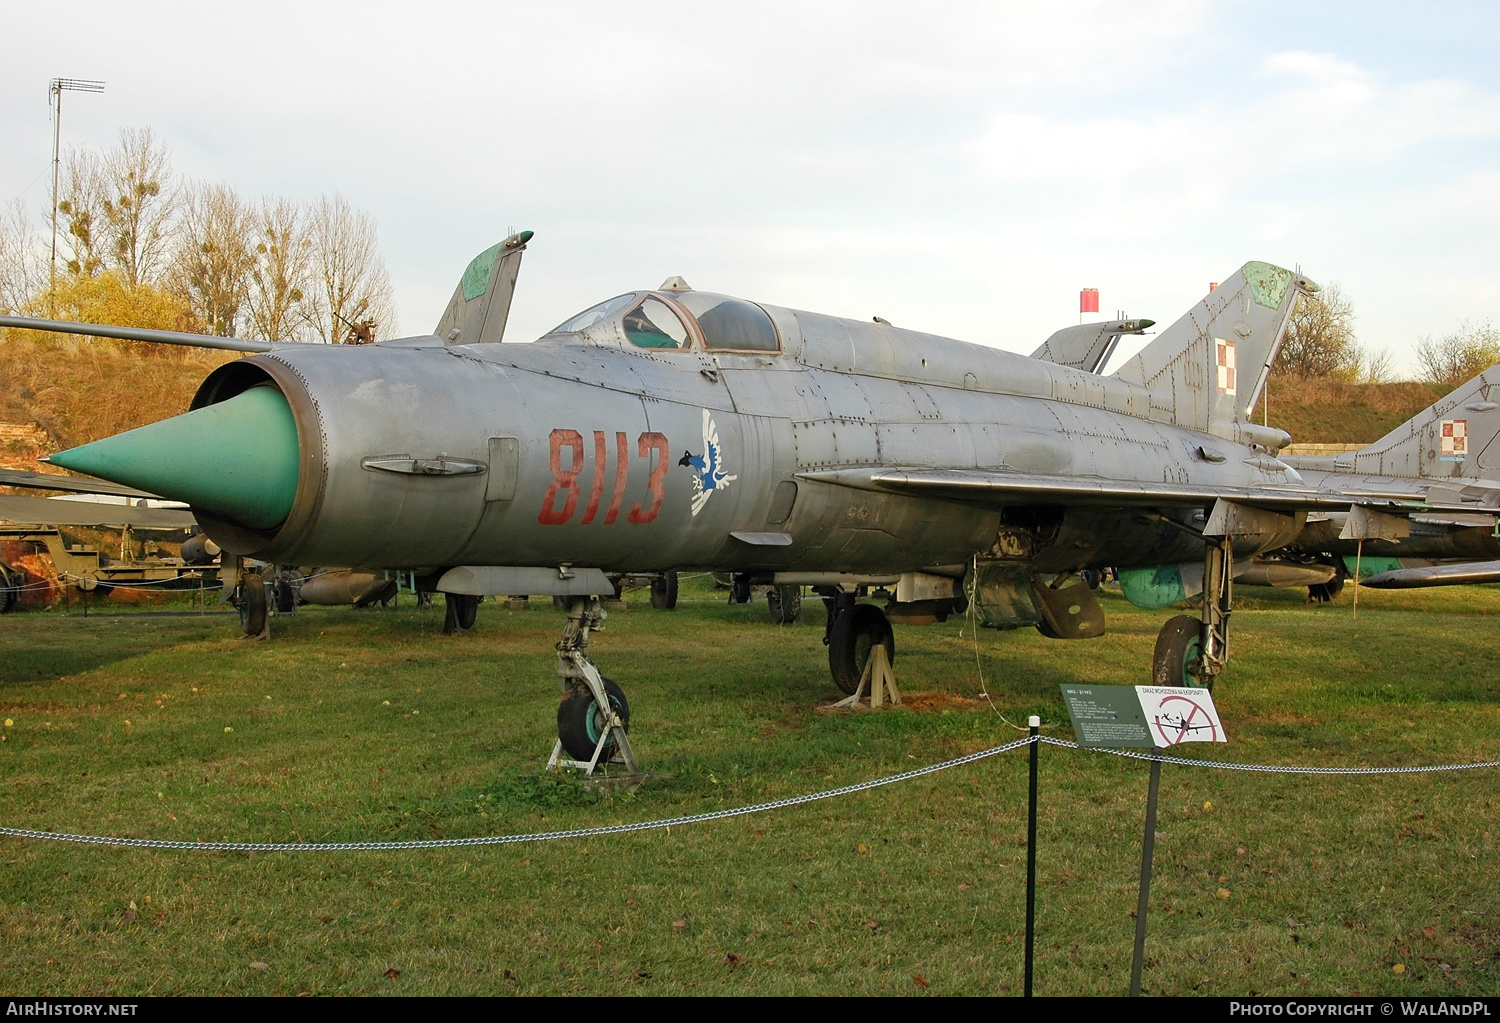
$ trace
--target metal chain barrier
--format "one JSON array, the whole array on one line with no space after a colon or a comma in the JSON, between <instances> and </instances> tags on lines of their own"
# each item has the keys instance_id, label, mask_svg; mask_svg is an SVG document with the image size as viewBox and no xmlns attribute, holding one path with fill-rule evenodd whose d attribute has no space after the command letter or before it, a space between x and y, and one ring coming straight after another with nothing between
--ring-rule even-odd
<instances>
[{"instance_id":1,"label":"metal chain barrier","mask_svg":"<svg viewBox=\"0 0 1500 1023\"><path fill-rule=\"evenodd\" d=\"M1366 775L1411 774L1467 770L1500 767L1500 762L1480 762L1456 765L1433 765L1409 767L1300 767L1294 766L1241 764L1165 756L1126 750L1082 747L1076 742L1038 735L1037 741L1056 746L1147 761L1159 760L1164 764L1212 768L1224 770L1249 772L1310 775Z\"/></svg>"},{"instance_id":2,"label":"metal chain barrier","mask_svg":"<svg viewBox=\"0 0 1500 1023\"><path fill-rule=\"evenodd\" d=\"M79 835L0 827L0 835L63 842L155 849L245 852L368 851L394 851L485 846L614 835L714 821L780 809L847 795L909 780L972 763L1028 745L1030 737L939 763L889 776L810 794L736 808L645 822L548 832L488 837L377 842L317 843L252 843L175 841Z\"/></svg>"},{"instance_id":3,"label":"metal chain barrier","mask_svg":"<svg viewBox=\"0 0 1500 1023\"><path fill-rule=\"evenodd\" d=\"M973 763L1036 743L1083 750L1076 742L1043 736L1030 736L992 748L894 775L814 793L735 808L644 822L504 836L375 842L287 843L262 843L178 841L82 835L0 827L0 836L72 843L149 849L242 852L289 852L398 851L486 846L617 835L740 817L848 795L914 779ZM1156 760L1175 765L1266 773L1316 775L1371 775L1428 773L1500 767L1500 761L1408 767L1359 767L1337 768L1240 764L1171 757L1114 749L1090 749L1086 751L1146 761Z\"/></svg>"}]
</instances>

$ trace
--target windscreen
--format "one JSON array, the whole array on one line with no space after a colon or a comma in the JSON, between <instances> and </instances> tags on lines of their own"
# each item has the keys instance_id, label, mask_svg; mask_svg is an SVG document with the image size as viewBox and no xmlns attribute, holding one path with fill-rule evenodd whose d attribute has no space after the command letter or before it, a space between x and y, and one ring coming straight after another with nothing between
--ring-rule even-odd
<instances>
[{"instance_id":1,"label":"windscreen","mask_svg":"<svg viewBox=\"0 0 1500 1023\"><path fill-rule=\"evenodd\" d=\"M550 333L569 333L583 330L620 311L630 304L635 298L635 293L628 293L611 299L583 311L553 329Z\"/></svg>"}]
</instances>

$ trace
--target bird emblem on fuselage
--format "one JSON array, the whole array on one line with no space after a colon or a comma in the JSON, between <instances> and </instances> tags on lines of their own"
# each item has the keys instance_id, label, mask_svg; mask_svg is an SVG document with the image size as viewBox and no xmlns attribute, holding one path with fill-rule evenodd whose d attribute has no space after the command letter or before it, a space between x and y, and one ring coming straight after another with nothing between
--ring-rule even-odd
<instances>
[{"instance_id":1,"label":"bird emblem on fuselage","mask_svg":"<svg viewBox=\"0 0 1500 1023\"><path fill-rule=\"evenodd\" d=\"M727 473L724 468L723 453L716 425L709 411L705 409L702 413L703 455L695 455L688 450L677 464L693 469L694 494L691 505L691 513L696 516L713 493L724 488L737 479L737 475Z\"/></svg>"}]
</instances>

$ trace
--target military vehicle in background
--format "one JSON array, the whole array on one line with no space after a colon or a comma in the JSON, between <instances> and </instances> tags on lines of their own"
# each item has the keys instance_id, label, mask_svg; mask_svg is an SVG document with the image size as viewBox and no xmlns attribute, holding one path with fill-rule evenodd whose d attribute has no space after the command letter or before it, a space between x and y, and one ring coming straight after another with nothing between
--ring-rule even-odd
<instances>
[{"instance_id":1,"label":"military vehicle in background","mask_svg":"<svg viewBox=\"0 0 1500 1023\"><path fill-rule=\"evenodd\" d=\"M133 489L35 472L0 469L0 485L72 492L68 498L44 498L0 494L0 541L24 544L45 552L52 562L60 586L83 593L106 592L115 587L163 587L202 583L203 570L182 557L166 553L159 544L177 541L152 539L163 534L180 538L197 525L184 503L166 501ZM121 538L114 552L66 541L61 526L121 530ZM0 563L0 614L17 606L25 576L14 567ZM138 531L151 535L139 538Z\"/></svg>"}]
</instances>

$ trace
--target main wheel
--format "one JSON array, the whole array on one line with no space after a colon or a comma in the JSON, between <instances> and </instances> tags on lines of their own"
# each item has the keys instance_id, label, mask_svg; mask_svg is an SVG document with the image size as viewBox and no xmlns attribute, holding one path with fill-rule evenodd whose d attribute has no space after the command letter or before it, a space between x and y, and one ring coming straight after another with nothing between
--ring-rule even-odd
<instances>
[{"instance_id":1,"label":"main wheel","mask_svg":"<svg viewBox=\"0 0 1500 1023\"><path fill-rule=\"evenodd\" d=\"M1341 574L1325 583L1308 586L1309 598L1310 602L1319 604L1332 602L1339 596L1345 584L1345 579Z\"/></svg>"},{"instance_id":2,"label":"main wheel","mask_svg":"<svg viewBox=\"0 0 1500 1023\"><path fill-rule=\"evenodd\" d=\"M558 735L567 754L573 759L586 762L591 759L600 736L607 727L607 721L590 689L584 684L575 684L570 687L560 703L557 713ZM625 694L613 680L605 677L602 681L612 707L619 716L628 734L630 713ZM605 762L614 756L616 743L609 741L601 753L600 762Z\"/></svg>"},{"instance_id":3,"label":"main wheel","mask_svg":"<svg viewBox=\"0 0 1500 1023\"><path fill-rule=\"evenodd\" d=\"M674 610L677 604L678 594L678 573L674 570L652 577L650 589L652 607L656 609Z\"/></svg>"},{"instance_id":4,"label":"main wheel","mask_svg":"<svg viewBox=\"0 0 1500 1023\"><path fill-rule=\"evenodd\" d=\"M783 584L773 586L768 590L767 595L770 616L773 623L780 625L794 624L801 615L801 586Z\"/></svg>"},{"instance_id":5,"label":"main wheel","mask_svg":"<svg viewBox=\"0 0 1500 1023\"><path fill-rule=\"evenodd\" d=\"M477 614L477 608L480 598L474 595L445 593L446 612L443 630L444 635L466 632L473 628Z\"/></svg>"},{"instance_id":6,"label":"main wheel","mask_svg":"<svg viewBox=\"0 0 1500 1023\"><path fill-rule=\"evenodd\" d=\"M240 612L244 636L259 637L266 628L268 609L267 589L263 575L256 573L248 573L242 577L241 588Z\"/></svg>"},{"instance_id":7,"label":"main wheel","mask_svg":"<svg viewBox=\"0 0 1500 1023\"><path fill-rule=\"evenodd\" d=\"M751 584L747 575L740 573L731 575L730 592L730 604L744 604L749 602L751 598Z\"/></svg>"},{"instance_id":8,"label":"main wheel","mask_svg":"<svg viewBox=\"0 0 1500 1023\"><path fill-rule=\"evenodd\" d=\"M874 646L884 644L889 662L895 663L895 648L893 630L884 612L873 604L856 604L838 615L833 624L829 637L829 663L834 682L845 694L853 694L857 691L860 679Z\"/></svg>"},{"instance_id":9,"label":"main wheel","mask_svg":"<svg viewBox=\"0 0 1500 1023\"><path fill-rule=\"evenodd\" d=\"M1153 683L1158 686L1187 687L1203 687L1200 678L1193 672L1200 667L1202 656L1202 622L1197 618L1187 615L1178 615L1168 620L1158 635L1153 656Z\"/></svg>"}]
</instances>

